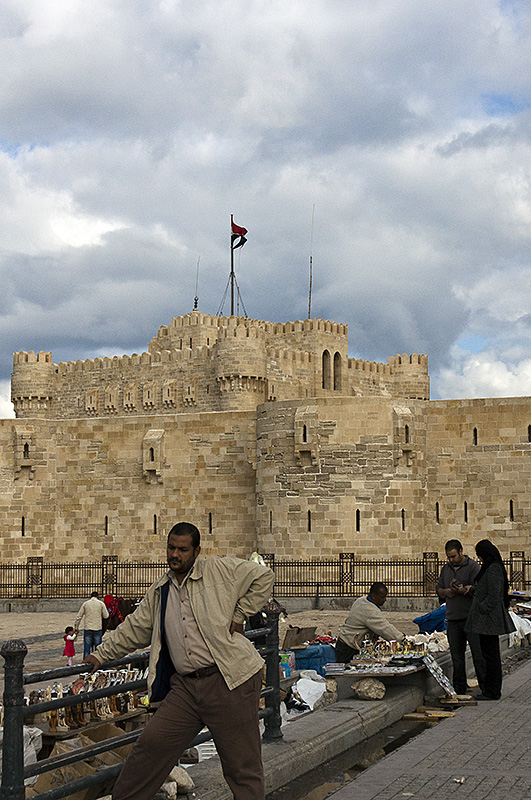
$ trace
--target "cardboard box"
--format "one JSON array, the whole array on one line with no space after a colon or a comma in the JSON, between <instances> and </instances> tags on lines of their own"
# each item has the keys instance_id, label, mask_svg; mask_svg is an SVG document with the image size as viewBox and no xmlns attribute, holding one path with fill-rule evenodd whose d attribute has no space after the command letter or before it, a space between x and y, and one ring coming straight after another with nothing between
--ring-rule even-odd
<instances>
[{"instance_id":1,"label":"cardboard box","mask_svg":"<svg viewBox=\"0 0 531 800\"><path fill-rule=\"evenodd\" d=\"M28 800L34 795L94 773L101 769L121 763L131 750L132 744L117 749L87 757L82 761L40 775L34 785L26 790L26 796ZM60 755L123 734L123 730L111 723L105 723L84 733L79 733L71 738L56 742L50 756ZM111 789L111 782L109 781L75 793L68 796L71 800L95 800L108 794Z\"/></svg>"},{"instance_id":2,"label":"cardboard box","mask_svg":"<svg viewBox=\"0 0 531 800\"><path fill-rule=\"evenodd\" d=\"M39 775L36 783L32 786L26 788L26 798L30 798L39 793L58 787L62 787L66 783L70 782L85 776L93 774L96 770L83 761ZM100 787L92 787L69 795L70 800L94 800L101 796ZM52 755L56 755L60 754L54 748Z\"/></svg>"},{"instance_id":3,"label":"cardboard box","mask_svg":"<svg viewBox=\"0 0 531 800\"><path fill-rule=\"evenodd\" d=\"M316 626L310 627L305 627L301 628L296 626L290 626L286 632L282 648L282 650L290 649L294 649L306 646L305 643L313 639L316 631Z\"/></svg>"},{"instance_id":4,"label":"cardboard box","mask_svg":"<svg viewBox=\"0 0 531 800\"><path fill-rule=\"evenodd\" d=\"M111 722L108 722L93 728L91 728L82 734L94 742L99 742L108 739L123 735L125 731ZM112 751L125 761L132 749L133 744L129 744L116 748Z\"/></svg>"}]
</instances>

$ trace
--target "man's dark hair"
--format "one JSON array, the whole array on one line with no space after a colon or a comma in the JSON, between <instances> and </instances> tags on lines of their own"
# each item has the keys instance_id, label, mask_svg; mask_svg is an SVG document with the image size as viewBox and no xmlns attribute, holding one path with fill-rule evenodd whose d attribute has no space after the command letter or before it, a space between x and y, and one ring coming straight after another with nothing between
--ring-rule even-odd
<instances>
[{"instance_id":1,"label":"man's dark hair","mask_svg":"<svg viewBox=\"0 0 531 800\"><path fill-rule=\"evenodd\" d=\"M370 586L369 595L374 595L381 594L383 591L388 592L387 586L382 582L377 581Z\"/></svg>"},{"instance_id":2,"label":"man's dark hair","mask_svg":"<svg viewBox=\"0 0 531 800\"><path fill-rule=\"evenodd\" d=\"M91 593L91 597L98 597L99 595L98 591L94 591Z\"/></svg>"},{"instance_id":3,"label":"man's dark hair","mask_svg":"<svg viewBox=\"0 0 531 800\"><path fill-rule=\"evenodd\" d=\"M191 535L192 546L195 550L200 544L200 533L197 527L191 523L181 522L173 526L168 535L168 542L171 535Z\"/></svg>"},{"instance_id":4,"label":"man's dark hair","mask_svg":"<svg viewBox=\"0 0 531 800\"><path fill-rule=\"evenodd\" d=\"M454 549L458 552L463 549L463 547L460 541L456 539L451 539L446 542L445 547L445 551L447 554L450 550L454 550Z\"/></svg>"}]
</instances>

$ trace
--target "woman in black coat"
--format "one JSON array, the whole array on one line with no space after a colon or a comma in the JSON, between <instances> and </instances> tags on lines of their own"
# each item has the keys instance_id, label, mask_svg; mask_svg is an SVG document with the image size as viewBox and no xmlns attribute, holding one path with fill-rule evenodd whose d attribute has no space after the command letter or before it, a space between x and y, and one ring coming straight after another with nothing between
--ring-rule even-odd
<instances>
[{"instance_id":1,"label":"woman in black coat","mask_svg":"<svg viewBox=\"0 0 531 800\"><path fill-rule=\"evenodd\" d=\"M465 626L465 631L479 634L481 648L485 661L486 669L483 692L475 698L481 700L496 700L500 698L502 685L502 669L498 636L516 631L508 612L509 603L508 592L509 588L507 574L499 550L489 540L483 539L476 544L476 553L482 565L473 587L467 587L468 592L474 596Z\"/></svg>"}]
</instances>

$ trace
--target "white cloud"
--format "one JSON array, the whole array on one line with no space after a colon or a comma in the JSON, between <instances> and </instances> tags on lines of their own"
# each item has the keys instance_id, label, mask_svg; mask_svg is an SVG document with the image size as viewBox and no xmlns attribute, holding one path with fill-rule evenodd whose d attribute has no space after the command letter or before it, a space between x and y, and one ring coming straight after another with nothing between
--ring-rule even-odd
<instances>
[{"instance_id":1,"label":"white cloud","mask_svg":"<svg viewBox=\"0 0 531 800\"><path fill-rule=\"evenodd\" d=\"M485 352L477 355L458 352L457 347L453 353L453 367L442 369L437 377L437 386L438 392L441 397L452 399L466 397L495 397L526 396L531 395L531 358L527 358L516 364L509 364L497 359L495 355Z\"/></svg>"},{"instance_id":2,"label":"white cloud","mask_svg":"<svg viewBox=\"0 0 531 800\"><path fill-rule=\"evenodd\" d=\"M11 397L10 382L5 380L0 382L0 419L13 418L15 417L13 406L10 397Z\"/></svg>"}]
</instances>

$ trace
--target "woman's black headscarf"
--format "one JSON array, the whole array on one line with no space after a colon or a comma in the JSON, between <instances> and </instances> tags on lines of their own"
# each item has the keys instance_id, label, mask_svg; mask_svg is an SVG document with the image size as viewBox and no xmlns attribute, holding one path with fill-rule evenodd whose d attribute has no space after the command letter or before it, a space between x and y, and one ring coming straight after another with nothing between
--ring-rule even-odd
<instances>
[{"instance_id":1,"label":"woman's black headscarf","mask_svg":"<svg viewBox=\"0 0 531 800\"><path fill-rule=\"evenodd\" d=\"M486 572L489 566L496 562L501 565L504 577L504 595L503 602L507 609L510 603L508 595L509 585L507 574L501 555L498 549L493 543L486 539L479 541L475 547L476 553L482 561L482 565L475 582L479 582Z\"/></svg>"}]
</instances>

